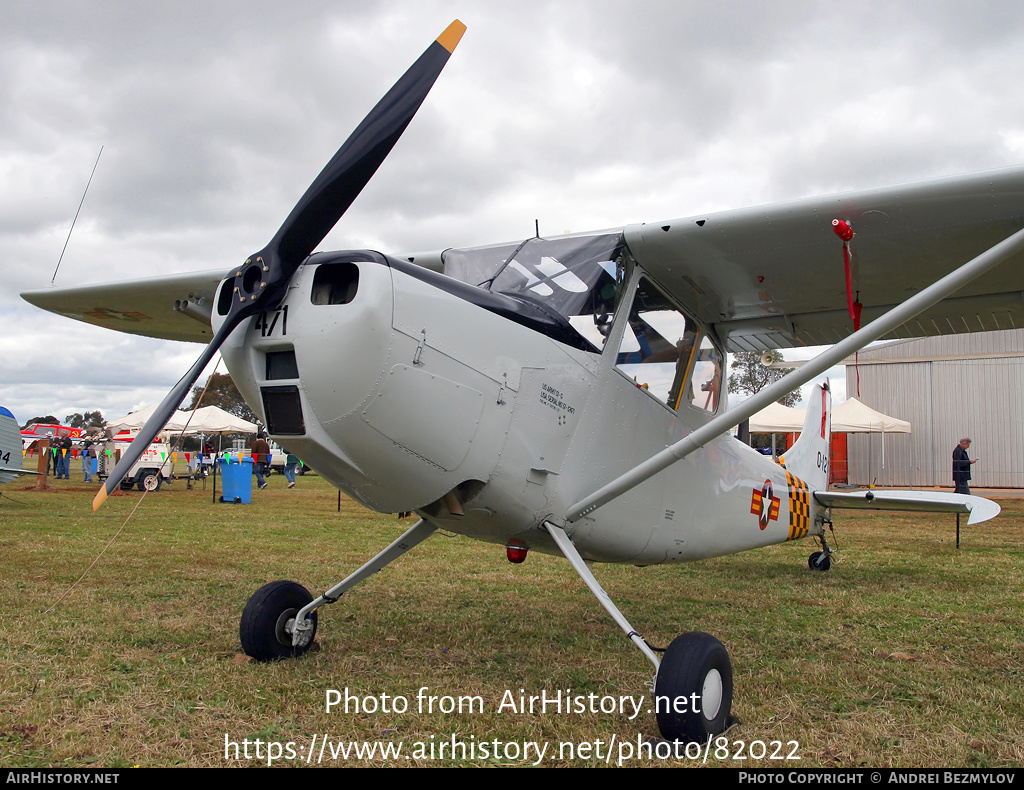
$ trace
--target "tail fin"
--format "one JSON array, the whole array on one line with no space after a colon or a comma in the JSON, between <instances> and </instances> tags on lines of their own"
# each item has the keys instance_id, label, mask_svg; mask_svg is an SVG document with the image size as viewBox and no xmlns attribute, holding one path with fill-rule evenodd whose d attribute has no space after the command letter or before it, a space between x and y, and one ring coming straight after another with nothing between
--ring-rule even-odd
<instances>
[{"instance_id":1,"label":"tail fin","mask_svg":"<svg viewBox=\"0 0 1024 790\"><path fill-rule=\"evenodd\" d=\"M6 408L0 406L0 483L9 482L21 474L22 458L22 445L20 428L13 414Z\"/></svg>"},{"instance_id":2,"label":"tail fin","mask_svg":"<svg viewBox=\"0 0 1024 790\"><path fill-rule=\"evenodd\" d=\"M780 460L789 472L806 482L812 491L822 491L828 488L831 429L831 393L827 383L813 387L810 396L803 429L798 439Z\"/></svg>"}]
</instances>

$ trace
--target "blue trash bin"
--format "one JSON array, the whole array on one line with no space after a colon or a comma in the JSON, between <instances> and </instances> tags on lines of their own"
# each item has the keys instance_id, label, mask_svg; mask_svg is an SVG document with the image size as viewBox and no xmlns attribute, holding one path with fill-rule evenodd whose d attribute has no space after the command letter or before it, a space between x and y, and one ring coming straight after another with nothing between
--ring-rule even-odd
<instances>
[{"instance_id":1,"label":"blue trash bin","mask_svg":"<svg viewBox=\"0 0 1024 790\"><path fill-rule=\"evenodd\" d=\"M253 461L251 457L243 457L239 460L237 454L233 457L217 459L222 480L222 502L247 504L251 503L252 489Z\"/></svg>"}]
</instances>

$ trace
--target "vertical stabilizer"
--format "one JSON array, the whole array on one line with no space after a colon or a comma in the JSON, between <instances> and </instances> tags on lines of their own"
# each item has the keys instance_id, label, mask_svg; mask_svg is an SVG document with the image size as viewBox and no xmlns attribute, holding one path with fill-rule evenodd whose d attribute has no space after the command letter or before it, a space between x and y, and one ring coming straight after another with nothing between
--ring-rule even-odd
<instances>
[{"instance_id":1,"label":"vertical stabilizer","mask_svg":"<svg viewBox=\"0 0 1024 790\"><path fill-rule=\"evenodd\" d=\"M20 428L13 414L4 407L0 406L0 483L6 483L19 476L22 464L22 445Z\"/></svg>"},{"instance_id":2,"label":"vertical stabilizer","mask_svg":"<svg viewBox=\"0 0 1024 790\"><path fill-rule=\"evenodd\" d=\"M822 491L828 488L829 459L831 434L831 393L827 384L814 386L809 399L804 426L798 440L784 455L781 459L788 471L806 482L812 491Z\"/></svg>"}]
</instances>

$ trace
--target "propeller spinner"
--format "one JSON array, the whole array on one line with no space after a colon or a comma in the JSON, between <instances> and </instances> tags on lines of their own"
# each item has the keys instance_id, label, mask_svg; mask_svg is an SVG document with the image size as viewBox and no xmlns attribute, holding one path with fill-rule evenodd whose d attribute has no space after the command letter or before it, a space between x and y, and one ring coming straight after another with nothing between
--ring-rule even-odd
<instances>
[{"instance_id":1,"label":"propeller spinner","mask_svg":"<svg viewBox=\"0 0 1024 790\"><path fill-rule=\"evenodd\" d=\"M465 32L466 26L456 19L429 47L368 114L307 189L268 245L229 273L221 289L232 288L231 306L223 323L195 363L163 400L131 444L94 498L93 510L98 509L169 419L228 336L245 319L257 313L276 308L284 296L292 276L343 215L388 155L414 116Z\"/></svg>"}]
</instances>

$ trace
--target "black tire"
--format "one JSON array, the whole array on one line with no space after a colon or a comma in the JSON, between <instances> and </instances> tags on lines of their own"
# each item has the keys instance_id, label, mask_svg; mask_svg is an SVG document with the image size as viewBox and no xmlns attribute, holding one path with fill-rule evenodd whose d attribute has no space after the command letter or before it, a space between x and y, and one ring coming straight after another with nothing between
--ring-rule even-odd
<instances>
[{"instance_id":1,"label":"black tire","mask_svg":"<svg viewBox=\"0 0 1024 790\"><path fill-rule=\"evenodd\" d=\"M154 471L148 470L141 473L137 479L137 487L139 491L158 491L162 484L162 479L158 473Z\"/></svg>"},{"instance_id":2,"label":"black tire","mask_svg":"<svg viewBox=\"0 0 1024 790\"><path fill-rule=\"evenodd\" d=\"M689 632L674 639L662 658L655 685L655 709L659 729L665 740L706 743L708 739L725 731L729 725L733 685L731 664L726 649L718 639L703 632Z\"/></svg>"},{"instance_id":3,"label":"black tire","mask_svg":"<svg viewBox=\"0 0 1024 790\"><path fill-rule=\"evenodd\" d=\"M281 580L267 584L254 593L247 603L241 618L239 633L242 646L245 653L258 661L269 661L299 656L306 652L313 643L317 626L317 612L311 613L310 618L314 628L305 647L293 647L290 635L285 632L284 627L287 620L295 616L300 609L313 600L311 594L300 584L290 581Z\"/></svg>"},{"instance_id":4,"label":"black tire","mask_svg":"<svg viewBox=\"0 0 1024 790\"><path fill-rule=\"evenodd\" d=\"M808 567L812 570L823 572L830 570L831 564L829 555L823 551L819 551L811 554L808 560Z\"/></svg>"}]
</instances>

